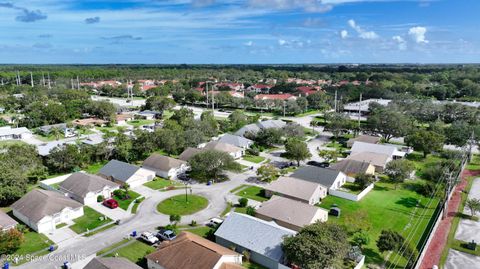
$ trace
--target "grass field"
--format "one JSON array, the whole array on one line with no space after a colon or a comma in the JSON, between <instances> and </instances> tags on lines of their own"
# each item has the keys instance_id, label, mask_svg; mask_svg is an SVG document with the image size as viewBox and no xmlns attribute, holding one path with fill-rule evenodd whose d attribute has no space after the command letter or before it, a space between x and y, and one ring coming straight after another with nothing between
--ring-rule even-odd
<instances>
[{"instance_id":1,"label":"grass field","mask_svg":"<svg viewBox=\"0 0 480 269\"><path fill-rule=\"evenodd\" d=\"M261 156L245 155L243 158L244 160L255 163L260 163L265 160L265 158Z\"/></svg>"},{"instance_id":2,"label":"grass field","mask_svg":"<svg viewBox=\"0 0 480 269\"><path fill-rule=\"evenodd\" d=\"M119 253L118 254L119 257L123 257L140 266L144 268L148 268L145 266L147 265L146 260L144 257L149 254L156 250L155 249L155 248L144 243L139 241L136 241L126 246L116 250L112 253L111 253L105 256L110 257L115 257L115 253Z\"/></svg>"},{"instance_id":3,"label":"grass field","mask_svg":"<svg viewBox=\"0 0 480 269\"><path fill-rule=\"evenodd\" d=\"M73 220L76 223L69 228L78 234L80 234L86 232L87 230L91 230L108 223L112 220L108 218L101 220L99 219L102 217L106 217L91 208L85 205L84 210L84 216L81 217Z\"/></svg>"},{"instance_id":4,"label":"grass field","mask_svg":"<svg viewBox=\"0 0 480 269\"><path fill-rule=\"evenodd\" d=\"M205 239L207 235L212 229L209 227L205 226L202 226L198 227L194 227L190 229L181 230L183 231L187 231L202 237L205 237Z\"/></svg>"},{"instance_id":5,"label":"grass field","mask_svg":"<svg viewBox=\"0 0 480 269\"><path fill-rule=\"evenodd\" d=\"M110 246L103 249L96 253L98 257L99 256L100 256L124 244L125 244L131 240L128 239L124 239Z\"/></svg>"},{"instance_id":6,"label":"grass field","mask_svg":"<svg viewBox=\"0 0 480 269\"><path fill-rule=\"evenodd\" d=\"M53 245L53 242L48 239L45 235L37 233L33 231L29 231L24 234L25 241L22 243L20 247L13 255L22 255L31 254L42 250L47 248L51 245Z\"/></svg>"},{"instance_id":7,"label":"grass field","mask_svg":"<svg viewBox=\"0 0 480 269\"><path fill-rule=\"evenodd\" d=\"M128 124L135 127L139 127L145 125L151 124L155 122L155 120L130 120L132 121L128 121L127 124Z\"/></svg>"},{"instance_id":8,"label":"grass field","mask_svg":"<svg viewBox=\"0 0 480 269\"><path fill-rule=\"evenodd\" d=\"M139 206L141 203L142 202L145 200L145 197L141 197L143 198L139 198L136 200L135 201L134 205L133 205L131 213L134 214L136 214Z\"/></svg>"},{"instance_id":9,"label":"grass field","mask_svg":"<svg viewBox=\"0 0 480 269\"><path fill-rule=\"evenodd\" d=\"M269 199L264 196L264 189L256 186L249 186L237 192L236 195L250 199L262 202L267 200Z\"/></svg>"},{"instance_id":10,"label":"grass field","mask_svg":"<svg viewBox=\"0 0 480 269\"><path fill-rule=\"evenodd\" d=\"M157 177L152 181L148 182L144 184L143 185L152 189L156 190L163 189L167 187L173 187L178 186L180 187L184 185L182 183L171 180L169 180L162 178Z\"/></svg>"},{"instance_id":11,"label":"grass field","mask_svg":"<svg viewBox=\"0 0 480 269\"><path fill-rule=\"evenodd\" d=\"M370 237L370 242L365 247L363 252L366 256L366 263L382 264L386 256L385 254L380 252L376 246L376 242L382 230L390 230L397 231L405 237L407 237L411 231L415 230L415 226L419 224L412 238L412 246L417 246L421 240L439 201L436 199L427 207L429 199L419 194L414 191L415 184L411 183L407 183L399 185L396 190L394 184L383 182L378 182L373 190L360 201L355 202L332 196L327 196L319 206L328 210L334 203L342 210L340 218L330 217L328 221L333 223L337 223L348 227L350 225L346 221L349 217L354 219L361 212L367 216L365 221L371 225L368 233ZM393 260L394 255L392 255L389 260Z\"/></svg>"},{"instance_id":12,"label":"grass field","mask_svg":"<svg viewBox=\"0 0 480 269\"><path fill-rule=\"evenodd\" d=\"M208 200L201 196L195 195L191 195L193 194L188 195L188 201L186 201L184 194L180 195L174 196L165 200L161 202L157 206L157 210L161 213L168 215L178 214L179 215L190 215L204 209L208 206Z\"/></svg>"},{"instance_id":13,"label":"grass field","mask_svg":"<svg viewBox=\"0 0 480 269\"><path fill-rule=\"evenodd\" d=\"M129 199L123 200L119 198L121 197L115 196L114 195L115 201L116 199L118 203L120 208L124 209L122 210L127 210L129 206L134 200L140 196L141 195L133 191L129 190L128 193L130 197Z\"/></svg>"},{"instance_id":14,"label":"grass field","mask_svg":"<svg viewBox=\"0 0 480 269\"><path fill-rule=\"evenodd\" d=\"M106 162L101 162L89 165L88 167L84 169L86 173L94 174L98 173L98 171L108 162L104 161Z\"/></svg>"}]
</instances>

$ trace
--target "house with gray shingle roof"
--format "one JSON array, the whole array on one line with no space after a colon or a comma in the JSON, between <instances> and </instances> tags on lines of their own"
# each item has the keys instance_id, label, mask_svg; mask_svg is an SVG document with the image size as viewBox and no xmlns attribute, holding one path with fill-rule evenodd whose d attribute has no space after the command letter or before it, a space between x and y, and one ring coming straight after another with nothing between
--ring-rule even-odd
<instances>
[{"instance_id":1,"label":"house with gray shingle roof","mask_svg":"<svg viewBox=\"0 0 480 269\"><path fill-rule=\"evenodd\" d=\"M179 159L184 161L188 161L195 155L203 151L204 150L196 148L188 147L179 155Z\"/></svg>"},{"instance_id":2,"label":"house with gray shingle roof","mask_svg":"<svg viewBox=\"0 0 480 269\"><path fill-rule=\"evenodd\" d=\"M280 269L289 268L284 265L284 254L282 248L283 239L288 236L294 236L296 232L278 225L273 222L268 222L248 215L236 213L231 213L225 220L215 233L216 243L228 248L231 248L240 253L247 250L250 254L250 260L263 266L270 269Z\"/></svg>"},{"instance_id":3,"label":"house with gray shingle roof","mask_svg":"<svg viewBox=\"0 0 480 269\"><path fill-rule=\"evenodd\" d=\"M157 176L167 179L176 179L178 175L185 172L188 168L187 162L185 161L154 153L151 155L143 162L142 167L155 172Z\"/></svg>"},{"instance_id":4,"label":"house with gray shingle roof","mask_svg":"<svg viewBox=\"0 0 480 269\"><path fill-rule=\"evenodd\" d=\"M244 137L230 134L224 134L218 141L220 142L233 145L237 147L239 147L245 149L249 148L254 143L252 140L245 138Z\"/></svg>"},{"instance_id":5,"label":"house with gray shingle roof","mask_svg":"<svg viewBox=\"0 0 480 269\"><path fill-rule=\"evenodd\" d=\"M64 181L60 183L59 187L60 191L64 192L71 198L85 205L89 205L97 203L97 197L101 195L106 199L111 198L113 191L114 191L120 188L120 185L96 175L93 175L81 172L76 172L69 176Z\"/></svg>"},{"instance_id":6,"label":"house with gray shingle roof","mask_svg":"<svg viewBox=\"0 0 480 269\"><path fill-rule=\"evenodd\" d=\"M4 212L1 209L0 211L0 231L6 231L16 227L16 225L19 223L16 221Z\"/></svg>"},{"instance_id":7,"label":"house with gray shingle roof","mask_svg":"<svg viewBox=\"0 0 480 269\"><path fill-rule=\"evenodd\" d=\"M128 184L133 188L143 184L154 179L155 177L155 172L150 170L120 161L116 160L112 160L103 166L97 174L107 179L115 182L121 185Z\"/></svg>"},{"instance_id":8,"label":"house with gray shingle roof","mask_svg":"<svg viewBox=\"0 0 480 269\"><path fill-rule=\"evenodd\" d=\"M206 150L215 150L227 153L235 159L241 158L244 154L244 149L241 148L233 145L220 142L216 141L212 141L208 143L207 143L204 148Z\"/></svg>"},{"instance_id":9,"label":"house with gray shingle roof","mask_svg":"<svg viewBox=\"0 0 480 269\"><path fill-rule=\"evenodd\" d=\"M283 176L265 186L265 196L270 197L274 195L277 195L312 205L319 203L321 199L325 198L327 196L328 188L321 185L317 183L299 179L298 178L288 177Z\"/></svg>"},{"instance_id":10,"label":"house with gray shingle roof","mask_svg":"<svg viewBox=\"0 0 480 269\"><path fill-rule=\"evenodd\" d=\"M240 136L244 136L246 132L247 133L251 133L255 134L259 132L260 130L265 129L271 129L269 128L279 129L283 128L286 124L284 121L280 120L266 120L257 123L249 124L244 126L236 132L235 131L235 135Z\"/></svg>"},{"instance_id":11,"label":"house with gray shingle roof","mask_svg":"<svg viewBox=\"0 0 480 269\"><path fill-rule=\"evenodd\" d=\"M90 261L83 269L141 269L143 268L131 262L125 258L119 257L96 257Z\"/></svg>"},{"instance_id":12,"label":"house with gray shingle roof","mask_svg":"<svg viewBox=\"0 0 480 269\"><path fill-rule=\"evenodd\" d=\"M333 170L333 169L322 168L314 166L302 166L295 171L290 177L296 178L307 181L313 182L321 185L325 187L329 190L335 190L341 187L347 180L347 176L342 172Z\"/></svg>"}]
</instances>

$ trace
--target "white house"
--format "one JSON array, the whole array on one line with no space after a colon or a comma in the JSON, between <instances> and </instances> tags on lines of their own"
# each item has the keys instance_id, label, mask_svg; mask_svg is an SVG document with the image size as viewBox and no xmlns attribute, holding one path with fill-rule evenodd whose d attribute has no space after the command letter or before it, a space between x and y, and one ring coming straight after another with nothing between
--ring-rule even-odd
<instances>
[{"instance_id":1,"label":"white house","mask_svg":"<svg viewBox=\"0 0 480 269\"><path fill-rule=\"evenodd\" d=\"M4 127L0 127L0 140L19 140L32 137L32 132L28 129L24 127L16 128L11 128L11 126L6 126Z\"/></svg>"},{"instance_id":2,"label":"white house","mask_svg":"<svg viewBox=\"0 0 480 269\"><path fill-rule=\"evenodd\" d=\"M331 169L317 167L315 166L302 166L295 171L290 177L296 178L307 181L313 182L319 184L323 186L329 190L335 190L339 188L347 182L347 175L342 172Z\"/></svg>"},{"instance_id":3,"label":"white house","mask_svg":"<svg viewBox=\"0 0 480 269\"><path fill-rule=\"evenodd\" d=\"M188 168L187 162L166 156L159 155L154 153L147 158L143 163L142 167L155 172L157 176L168 179L176 179L178 175L185 172Z\"/></svg>"},{"instance_id":4,"label":"white house","mask_svg":"<svg viewBox=\"0 0 480 269\"><path fill-rule=\"evenodd\" d=\"M156 175L155 171L153 171L130 164L116 160L112 160L101 168L98 174L103 177L107 179L111 180L121 185L126 183L130 185L130 187L134 188L154 179Z\"/></svg>"},{"instance_id":5,"label":"white house","mask_svg":"<svg viewBox=\"0 0 480 269\"><path fill-rule=\"evenodd\" d=\"M328 188L321 185L317 183L299 179L291 177L286 177L282 176L265 187L265 193L266 197L270 197L274 195L277 195L312 205L319 203L321 199L325 198L327 196Z\"/></svg>"},{"instance_id":6,"label":"white house","mask_svg":"<svg viewBox=\"0 0 480 269\"><path fill-rule=\"evenodd\" d=\"M244 155L245 151L243 148L240 148L236 146L229 144L216 141L212 141L212 142L207 143L204 148L204 149L211 150L215 150L228 153L230 155L235 159L239 159L240 158Z\"/></svg>"},{"instance_id":7,"label":"white house","mask_svg":"<svg viewBox=\"0 0 480 269\"><path fill-rule=\"evenodd\" d=\"M25 195L11 206L13 211L13 215L34 230L40 233L46 233L54 231L59 223L66 223L84 215L83 205L56 191L34 189Z\"/></svg>"},{"instance_id":8,"label":"white house","mask_svg":"<svg viewBox=\"0 0 480 269\"><path fill-rule=\"evenodd\" d=\"M254 142L252 140L245 138L244 137L230 134L226 134L222 136L221 136L218 141L224 143L229 144L245 149L250 148L251 144L252 146Z\"/></svg>"},{"instance_id":9,"label":"white house","mask_svg":"<svg viewBox=\"0 0 480 269\"><path fill-rule=\"evenodd\" d=\"M81 172L77 172L72 174L62 182L60 183L59 187L60 191L64 192L71 198L85 205L91 205L97 203L97 197L102 196L106 199L111 198L114 191L120 188L120 185L113 182L105 179L99 176L89 174Z\"/></svg>"},{"instance_id":10,"label":"white house","mask_svg":"<svg viewBox=\"0 0 480 269\"><path fill-rule=\"evenodd\" d=\"M403 158L408 153L403 151L399 151L397 147L390 145L374 144L356 141L357 142L354 142L351 149L351 153L352 155L365 152L370 152L374 153L387 155L389 158L394 159Z\"/></svg>"}]
</instances>

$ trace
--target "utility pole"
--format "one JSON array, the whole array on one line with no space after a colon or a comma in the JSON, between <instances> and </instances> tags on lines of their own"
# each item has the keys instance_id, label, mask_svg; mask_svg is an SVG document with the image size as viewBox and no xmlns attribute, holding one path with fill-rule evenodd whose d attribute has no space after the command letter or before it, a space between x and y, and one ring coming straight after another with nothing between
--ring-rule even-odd
<instances>
[{"instance_id":1,"label":"utility pole","mask_svg":"<svg viewBox=\"0 0 480 269\"><path fill-rule=\"evenodd\" d=\"M360 133L360 129L361 113L361 107L362 97L362 93L360 93L360 97L358 114L358 129Z\"/></svg>"},{"instance_id":2,"label":"utility pole","mask_svg":"<svg viewBox=\"0 0 480 269\"><path fill-rule=\"evenodd\" d=\"M334 108L336 114L337 111L337 90L335 90L335 95Z\"/></svg>"},{"instance_id":3,"label":"utility pole","mask_svg":"<svg viewBox=\"0 0 480 269\"><path fill-rule=\"evenodd\" d=\"M31 84L32 89L34 87L33 74L34 73L30 72Z\"/></svg>"},{"instance_id":4,"label":"utility pole","mask_svg":"<svg viewBox=\"0 0 480 269\"><path fill-rule=\"evenodd\" d=\"M208 82L206 82L205 86L206 84L206 108L208 109L209 100L208 93Z\"/></svg>"},{"instance_id":5,"label":"utility pole","mask_svg":"<svg viewBox=\"0 0 480 269\"><path fill-rule=\"evenodd\" d=\"M74 89L74 85L73 78L71 80L71 89L73 90Z\"/></svg>"},{"instance_id":6,"label":"utility pole","mask_svg":"<svg viewBox=\"0 0 480 269\"><path fill-rule=\"evenodd\" d=\"M16 75L17 85L21 85L21 80L20 75L18 70L17 73L17 77Z\"/></svg>"},{"instance_id":7,"label":"utility pole","mask_svg":"<svg viewBox=\"0 0 480 269\"><path fill-rule=\"evenodd\" d=\"M445 190L444 207L442 218L443 219L445 219L447 217L448 213L448 202L451 189L452 181L452 172L448 172L447 185Z\"/></svg>"},{"instance_id":8,"label":"utility pole","mask_svg":"<svg viewBox=\"0 0 480 269\"><path fill-rule=\"evenodd\" d=\"M215 108L214 105L214 92L212 89L211 93L212 91L212 111L214 117Z\"/></svg>"}]
</instances>

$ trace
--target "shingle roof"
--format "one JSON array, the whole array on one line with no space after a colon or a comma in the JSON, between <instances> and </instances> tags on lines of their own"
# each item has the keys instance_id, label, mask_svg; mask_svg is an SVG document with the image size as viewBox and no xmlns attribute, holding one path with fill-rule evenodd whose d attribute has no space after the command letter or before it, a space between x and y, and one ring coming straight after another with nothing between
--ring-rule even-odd
<instances>
[{"instance_id":1,"label":"shingle roof","mask_svg":"<svg viewBox=\"0 0 480 269\"><path fill-rule=\"evenodd\" d=\"M265 120L267 121L262 121L257 124L261 129L278 128L276 129L284 127L287 124L283 121L281 120Z\"/></svg>"},{"instance_id":2,"label":"shingle roof","mask_svg":"<svg viewBox=\"0 0 480 269\"><path fill-rule=\"evenodd\" d=\"M140 269L143 268L139 266L122 257L110 258L102 258L96 257L87 264L83 269Z\"/></svg>"},{"instance_id":3,"label":"shingle roof","mask_svg":"<svg viewBox=\"0 0 480 269\"><path fill-rule=\"evenodd\" d=\"M360 135L360 136L353 138L350 139L346 142L348 143L361 142L372 144L378 144L381 138L377 136L364 135Z\"/></svg>"},{"instance_id":4,"label":"shingle roof","mask_svg":"<svg viewBox=\"0 0 480 269\"><path fill-rule=\"evenodd\" d=\"M195 148L189 147L183 151L179 156L179 159L185 161L187 161L195 155L203 151L202 150L202 149Z\"/></svg>"},{"instance_id":5,"label":"shingle roof","mask_svg":"<svg viewBox=\"0 0 480 269\"><path fill-rule=\"evenodd\" d=\"M60 185L61 189L74 194L79 197L84 197L90 192L97 192L103 190L106 186L111 187L116 187L119 185L111 181L105 179L99 176L89 174L80 172L76 172L71 175L64 180Z\"/></svg>"},{"instance_id":6,"label":"shingle roof","mask_svg":"<svg viewBox=\"0 0 480 269\"><path fill-rule=\"evenodd\" d=\"M158 264L162 267L168 269L212 269L219 261L223 255L241 256L239 254L204 238L198 236L188 232L182 232L174 241L164 241L159 247L157 251L146 256L146 258Z\"/></svg>"},{"instance_id":7,"label":"shingle roof","mask_svg":"<svg viewBox=\"0 0 480 269\"><path fill-rule=\"evenodd\" d=\"M125 182L140 169L140 168L134 165L123 162L116 160L111 160L111 161L107 163L104 167L102 167L98 173L107 177L112 177L120 181Z\"/></svg>"},{"instance_id":8,"label":"shingle roof","mask_svg":"<svg viewBox=\"0 0 480 269\"><path fill-rule=\"evenodd\" d=\"M384 167L391 157L391 156L384 154L372 152L362 152L354 154L355 153L353 153L346 158L349 160L353 160L371 163L372 164L376 166L379 166Z\"/></svg>"},{"instance_id":9,"label":"shingle roof","mask_svg":"<svg viewBox=\"0 0 480 269\"><path fill-rule=\"evenodd\" d=\"M300 199L305 200L310 200L316 190L319 186L319 184L312 182L290 177L280 177L265 187L265 189L273 192L278 193Z\"/></svg>"},{"instance_id":10,"label":"shingle roof","mask_svg":"<svg viewBox=\"0 0 480 269\"><path fill-rule=\"evenodd\" d=\"M273 196L271 199L263 203L262 203L260 207L256 209L256 213L266 216L275 220L283 221L283 222L295 225L295 226L302 227L311 224L318 211L324 210L318 207L298 201L278 196Z\"/></svg>"},{"instance_id":11,"label":"shingle roof","mask_svg":"<svg viewBox=\"0 0 480 269\"><path fill-rule=\"evenodd\" d=\"M371 164L367 161L356 160L352 159L345 159L343 160L331 165L330 166L329 168L339 171L340 171L346 174L354 174L365 173L368 169Z\"/></svg>"},{"instance_id":12,"label":"shingle roof","mask_svg":"<svg viewBox=\"0 0 480 269\"><path fill-rule=\"evenodd\" d=\"M59 212L68 207L75 209L84 206L78 202L71 199L55 191L43 190L38 189L34 189L25 195L11 206L13 210L15 210L19 212L26 217L31 221L36 223L46 216L50 216Z\"/></svg>"},{"instance_id":13,"label":"shingle roof","mask_svg":"<svg viewBox=\"0 0 480 269\"><path fill-rule=\"evenodd\" d=\"M154 153L154 154L150 155L143 163L143 167L148 169L148 168L161 171L168 171L173 168L178 168L185 164L186 164L186 162L182 160L180 160Z\"/></svg>"},{"instance_id":14,"label":"shingle roof","mask_svg":"<svg viewBox=\"0 0 480 269\"><path fill-rule=\"evenodd\" d=\"M9 228L17 225L19 223L13 219L4 212L0 210L0 231L5 228Z\"/></svg>"},{"instance_id":15,"label":"shingle roof","mask_svg":"<svg viewBox=\"0 0 480 269\"><path fill-rule=\"evenodd\" d=\"M284 237L295 235L296 232L277 225L277 224L261 220L247 215L236 213L231 213L218 229L215 233L215 236L229 241L237 245L279 262L282 260L283 254L282 245Z\"/></svg>"},{"instance_id":16,"label":"shingle roof","mask_svg":"<svg viewBox=\"0 0 480 269\"><path fill-rule=\"evenodd\" d=\"M26 133L31 133L31 131L25 127L15 128L11 128L10 126L0 127L0 136L11 135L18 135Z\"/></svg>"},{"instance_id":17,"label":"shingle roof","mask_svg":"<svg viewBox=\"0 0 480 269\"><path fill-rule=\"evenodd\" d=\"M362 142L354 142L354 143L351 149L351 153L354 154L364 152L370 152L384 154L390 156L390 157L394 155L394 153L398 150L395 148L396 147L377 144L373 144Z\"/></svg>"},{"instance_id":18,"label":"shingle roof","mask_svg":"<svg viewBox=\"0 0 480 269\"><path fill-rule=\"evenodd\" d=\"M244 137L230 134L225 134L225 135L221 137L218 141L224 143L233 145L239 147L247 147L253 143L253 141Z\"/></svg>"},{"instance_id":19,"label":"shingle roof","mask_svg":"<svg viewBox=\"0 0 480 269\"><path fill-rule=\"evenodd\" d=\"M299 168L292 174L289 176L296 178L312 182L317 183L328 188L332 186L338 176L340 172L330 169L322 168L314 166L303 166Z\"/></svg>"},{"instance_id":20,"label":"shingle roof","mask_svg":"<svg viewBox=\"0 0 480 269\"><path fill-rule=\"evenodd\" d=\"M204 148L207 149L212 150L216 150L228 153L233 153L237 152L242 151L242 149L238 147L233 145L220 142L216 141L212 141L212 142L207 143Z\"/></svg>"},{"instance_id":21,"label":"shingle roof","mask_svg":"<svg viewBox=\"0 0 480 269\"><path fill-rule=\"evenodd\" d=\"M236 132L235 131L235 135L242 136L246 133L248 132L251 133L256 133L260 131L260 127L255 124L250 124L246 125L241 128Z\"/></svg>"}]
</instances>

